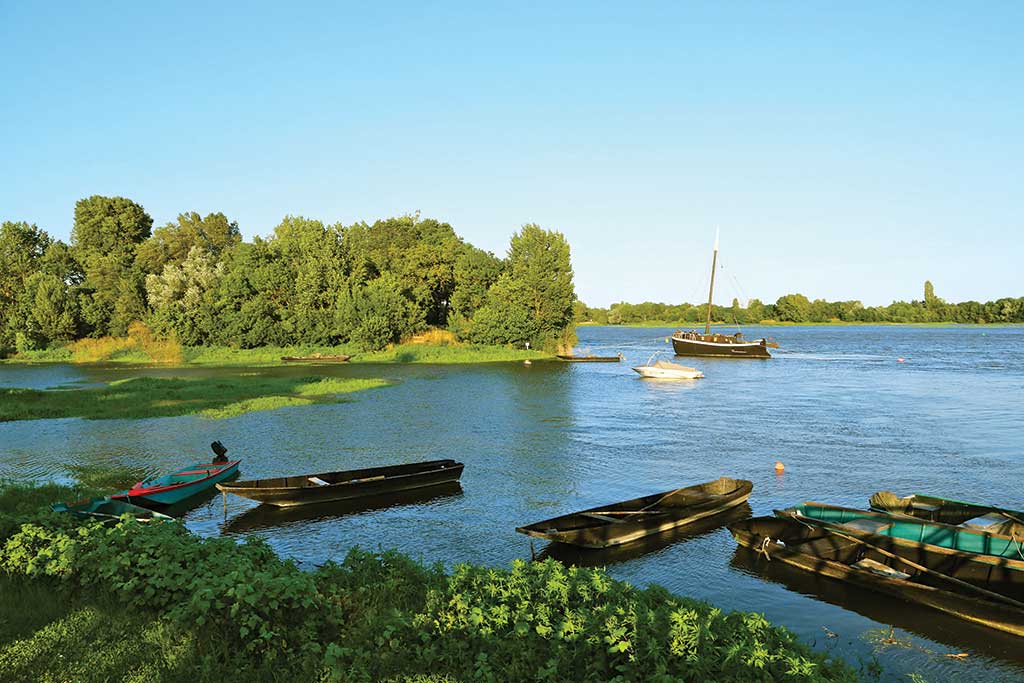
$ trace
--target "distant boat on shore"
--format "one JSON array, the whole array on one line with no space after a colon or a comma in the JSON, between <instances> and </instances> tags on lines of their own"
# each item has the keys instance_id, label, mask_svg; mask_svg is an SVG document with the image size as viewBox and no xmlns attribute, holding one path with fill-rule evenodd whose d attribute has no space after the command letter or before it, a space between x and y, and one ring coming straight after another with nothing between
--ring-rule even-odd
<instances>
[{"instance_id":1,"label":"distant boat on shore","mask_svg":"<svg viewBox=\"0 0 1024 683\"><path fill-rule=\"evenodd\" d=\"M750 341L743 339L740 332L730 335L710 332L715 274L719 244L717 230L714 246L706 324L703 334L696 331L676 331L671 337L674 353L679 356L700 356L746 358L771 358L768 348L778 348L777 344L764 338Z\"/></svg>"}]
</instances>

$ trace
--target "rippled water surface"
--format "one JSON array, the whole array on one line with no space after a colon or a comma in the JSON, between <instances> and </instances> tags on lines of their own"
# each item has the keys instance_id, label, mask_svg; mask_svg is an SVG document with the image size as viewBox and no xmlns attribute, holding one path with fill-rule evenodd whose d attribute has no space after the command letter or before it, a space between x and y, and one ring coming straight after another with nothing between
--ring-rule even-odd
<instances>
[{"instance_id":1,"label":"rippled water surface","mask_svg":"<svg viewBox=\"0 0 1024 683\"><path fill-rule=\"evenodd\" d=\"M387 377L395 385L354 395L345 403L291 408L219 421L190 417L120 421L49 420L0 424L0 477L33 480L67 478L72 464L119 464L163 473L206 457L209 442L218 438L241 460L244 479L451 457L466 463L461 486L359 505L272 513L239 498L211 499L187 514L187 525L199 534L263 535L281 553L308 565L343 557L349 547L396 548L427 561L483 563L498 566L530 556L530 540L514 532L518 525L580 509L729 475L754 481L753 515L808 499L864 507L871 492L886 488L902 494L918 491L1023 508L1024 328L797 327L746 330L747 336L773 335L783 347L772 360L684 360L704 371L706 379L688 382L643 381L629 369L659 350L669 358L668 330L580 327L580 346L601 354L622 351L628 362L613 364L364 365L258 369L261 374ZM586 564L606 564L611 575L641 585L654 582L730 609L757 610L792 629L817 648L840 654L856 665L877 656L890 680L905 680L909 671L931 680L1024 680L1024 654L1020 641L780 566L766 566L738 550L725 528L711 527L602 555L593 553L561 558ZM206 375L229 371L0 365L0 386L54 388L145 374ZM773 473L775 460L785 462L785 474ZM968 653L961 661L943 655Z\"/></svg>"}]
</instances>

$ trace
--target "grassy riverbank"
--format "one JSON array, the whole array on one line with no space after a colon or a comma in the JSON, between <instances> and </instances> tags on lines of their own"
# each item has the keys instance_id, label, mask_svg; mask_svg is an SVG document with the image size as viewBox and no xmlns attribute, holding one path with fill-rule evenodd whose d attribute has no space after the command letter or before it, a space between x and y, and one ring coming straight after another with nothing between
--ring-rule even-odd
<instances>
[{"instance_id":1,"label":"grassy riverbank","mask_svg":"<svg viewBox=\"0 0 1024 683\"><path fill-rule=\"evenodd\" d=\"M0 390L0 421L64 418L107 419L146 418L194 415L212 419L228 418L251 412L318 403L334 403L343 401L346 394L388 385L385 380L373 379L306 377L290 378L238 375L210 378L167 378L137 377L117 381L98 387L40 390L17 388Z\"/></svg>"},{"instance_id":2,"label":"grassy riverbank","mask_svg":"<svg viewBox=\"0 0 1024 683\"><path fill-rule=\"evenodd\" d=\"M48 363L117 363L129 365L159 365L163 367L189 366L232 367L275 366L289 364L282 361L282 356L308 357L318 354L327 356L352 355L350 363L431 363L446 364L500 362L546 359L553 356L541 352L497 346L462 344L429 344L407 343L376 352L361 352L350 346L310 346L264 347L252 349L235 349L224 347L182 347L180 357L171 362L158 362L144 351L133 348L112 348L111 353L85 356L78 354L70 347L64 347L21 353L0 361L15 364Z\"/></svg>"},{"instance_id":3,"label":"grassy riverbank","mask_svg":"<svg viewBox=\"0 0 1024 683\"><path fill-rule=\"evenodd\" d=\"M752 613L728 613L655 587L642 590L609 578L603 571L565 567L551 560L540 563L515 562L509 570L460 565L449 573L437 566L428 568L398 553L350 551L344 561L307 572L280 558L261 540L200 539L176 523L142 524L127 520L114 525L82 524L44 510L50 500L82 494L83 490L8 486L0 491L0 601L15 608L0 618L0 667L6 680L147 681L279 680L312 681L381 681L435 683L470 681L766 681L857 681L859 674L843 662L812 651L787 631Z\"/></svg>"}]
</instances>

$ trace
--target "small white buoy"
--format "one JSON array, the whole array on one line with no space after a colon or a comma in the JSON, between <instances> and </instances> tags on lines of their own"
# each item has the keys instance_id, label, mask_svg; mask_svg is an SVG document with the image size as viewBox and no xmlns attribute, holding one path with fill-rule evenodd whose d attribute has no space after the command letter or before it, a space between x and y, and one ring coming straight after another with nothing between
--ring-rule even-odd
<instances>
[{"instance_id":1,"label":"small white buoy","mask_svg":"<svg viewBox=\"0 0 1024 683\"><path fill-rule=\"evenodd\" d=\"M899 357L898 359L897 357L897 362L900 363L904 363L905 361L905 359L901 357Z\"/></svg>"},{"instance_id":2,"label":"small white buoy","mask_svg":"<svg viewBox=\"0 0 1024 683\"><path fill-rule=\"evenodd\" d=\"M522 362L525 366L529 366L532 365L532 361L530 359L526 359Z\"/></svg>"}]
</instances>

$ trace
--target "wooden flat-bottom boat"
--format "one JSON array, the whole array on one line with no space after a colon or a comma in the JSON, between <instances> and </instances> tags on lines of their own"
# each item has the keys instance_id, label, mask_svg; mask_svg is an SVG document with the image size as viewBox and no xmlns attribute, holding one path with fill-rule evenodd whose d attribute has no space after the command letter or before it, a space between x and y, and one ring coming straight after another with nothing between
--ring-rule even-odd
<instances>
[{"instance_id":1,"label":"wooden flat-bottom boat","mask_svg":"<svg viewBox=\"0 0 1024 683\"><path fill-rule=\"evenodd\" d=\"M809 527L819 527L862 540L888 552L913 561L927 568L1007 596L1024 599L1024 559L974 552L964 548L983 548L992 542L985 533L952 526L926 522L905 516L898 516L814 503L807 503L790 509L774 511L779 518L791 518ZM997 546L1013 539L996 540Z\"/></svg>"},{"instance_id":2,"label":"wooden flat-bottom boat","mask_svg":"<svg viewBox=\"0 0 1024 683\"><path fill-rule=\"evenodd\" d=\"M807 502L786 510L782 514L794 513L807 520L849 526L855 530L972 554L1024 560L1024 537L1015 537L968 526L932 522L907 515L862 510L813 502Z\"/></svg>"},{"instance_id":3,"label":"wooden flat-bottom boat","mask_svg":"<svg viewBox=\"0 0 1024 683\"><path fill-rule=\"evenodd\" d=\"M1007 602L960 587L948 579L923 571L846 536L837 534L827 528L805 524L796 518L760 517L729 524L729 529L738 544L762 554L772 561L784 563L818 575L840 580L885 594L898 599L932 608L965 620L1018 636L1024 636L1024 610Z\"/></svg>"},{"instance_id":4,"label":"wooden flat-bottom boat","mask_svg":"<svg viewBox=\"0 0 1024 683\"><path fill-rule=\"evenodd\" d=\"M1024 511L1020 511L920 494L915 494L901 498L888 491L880 491L870 497L869 502L872 510L888 513L908 515L924 520L959 526L1024 539Z\"/></svg>"},{"instance_id":5,"label":"wooden flat-bottom boat","mask_svg":"<svg viewBox=\"0 0 1024 683\"><path fill-rule=\"evenodd\" d=\"M131 489L112 495L111 498L127 501L142 501L148 504L171 505L178 503L211 489L216 485L237 475L240 461L194 464L171 474L149 478L135 484Z\"/></svg>"},{"instance_id":6,"label":"wooden flat-bottom boat","mask_svg":"<svg viewBox=\"0 0 1024 683\"><path fill-rule=\"evenodd\" d=\"M560 360L568 362L620 362L623 358L622 354L618 354L614 356L601 356L593 355L579 356L567 354L558 354L556 357Z\"/></svg>"},{"instance_id":7,"label":"wooden flat-bottom boat","mask_svg":"<svg viewBox=\"0 0 1024 683\"><path fill-rule=\"evenodd\" d=\"M724 512L745 502L752 491L752 482L723 477L710 482L654 494L613 504L601 506L553 518L517 528L517 532L552 541L588 548L604 548L623 544L666 531Z\"/></svg>"},{"instance_id":8,"label":"wooden flat-bottom boat","mask_svg":"<svg viewBox=\"0 0 1024 683\"><path fill-rule=\"evenodd\" d=\"M175 521L173 517L137 505L107 497L79 501L71 503L55 503L50 506L53 511L61 513L69 513L77 517L85 519L116 520L127 513L140 521L150 521L154 520Z\"/></svg>"},{"instance_id":9,"label":"wooden flat-bottom boat","mask_svg":"<svg viewBox=\"0 0 1024 683\"><path fill-rule=\"evenodd\" d=\"M219 490L270 505L282 507L337 501L396 492L458 481L465 465L449 459L410 464L252 480L221 483L216 486Z\"/></svg>"},{"instance_id":10,"label":"wooden flat-bottom boat","mask_svg":"<svg viewBox=\"0 0 1024 683\"><path fill-rule=\"evenodd\" d=\"M308 356L282 356L280 361L287 362L347 362L352 357L349 355L330 355L315 354Z\"/></svg>"}]
</instances>

